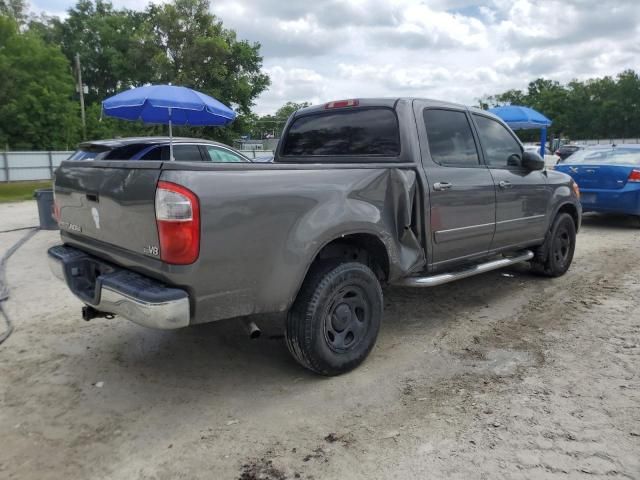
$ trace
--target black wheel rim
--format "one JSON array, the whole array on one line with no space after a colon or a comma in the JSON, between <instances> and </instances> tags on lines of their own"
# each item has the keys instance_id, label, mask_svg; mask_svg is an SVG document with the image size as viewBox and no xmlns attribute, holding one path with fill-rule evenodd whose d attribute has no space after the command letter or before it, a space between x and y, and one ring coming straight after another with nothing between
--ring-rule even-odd
<instances>
[{"instance_id":1,"label":"black wheel rim","mask_svg":"<svg viewBox=\"0 0 640 480\"><path fill-rule=\"evenodd\" d=\"M368 331L371 320L371 309L362 289L356 286L346 286L336 292L328 308L324 323L324 337L329 348L338 353L344 353L355 348L362 342Z\"/></svg>"},{"instance_id":2,"label":"black wheel rim","mask_svg":"<svg viewBox=\"0 0 640 480\"><path fill-rule=\"evenodd\" d=\"M552 254L556 264L560 265L564 265L566 264L571 253L572 241L569 232L566 228L560 228L557 232L556 236L553 243Z\"/></svg>"}]
</instances>

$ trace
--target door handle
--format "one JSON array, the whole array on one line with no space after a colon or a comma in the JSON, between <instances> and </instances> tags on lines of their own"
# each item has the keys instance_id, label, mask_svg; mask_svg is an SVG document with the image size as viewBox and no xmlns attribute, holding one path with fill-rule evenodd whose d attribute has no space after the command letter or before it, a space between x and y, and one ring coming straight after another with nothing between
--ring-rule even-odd
<instances>
[{"instance_id":1,"label":"door handle","mask_svg":"<svg viewBox=\"0 0 640 480\"><path fill-rule=\"evenodd\" d=\"M448 182L437 182L433 184L433 189L437 191L441 191L450 189L452 188L452 184Z\"/></svg>"},{"instance_id":2,"label":"door handle","mask_svg":"<svg viewBox=\"0 0 640 480\"><path fill-rule=\"evenodd\" d=\"M503 189L511 188L512 186L511 182L505 181L503 180L498 183L499 187Z\"/></svg>"}]
</instances>

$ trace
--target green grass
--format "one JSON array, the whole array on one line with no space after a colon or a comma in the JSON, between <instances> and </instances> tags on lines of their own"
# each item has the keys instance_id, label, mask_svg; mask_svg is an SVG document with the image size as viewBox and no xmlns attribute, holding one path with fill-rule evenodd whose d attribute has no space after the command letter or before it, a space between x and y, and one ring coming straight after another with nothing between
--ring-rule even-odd
<instances>
[{"instance_id":1,"label":"green grass","mask_svg":"<svg viewBox=\"0 0 640 480\"><path fill-rule=\"evenodd\" d=\"M0 203L20 201L33 199L33 194L34 190L42 188L51 188L52 182L50 181L25 181L23 182L14 182L4 183L0 182Z\"/></svg>"}]
</instances>

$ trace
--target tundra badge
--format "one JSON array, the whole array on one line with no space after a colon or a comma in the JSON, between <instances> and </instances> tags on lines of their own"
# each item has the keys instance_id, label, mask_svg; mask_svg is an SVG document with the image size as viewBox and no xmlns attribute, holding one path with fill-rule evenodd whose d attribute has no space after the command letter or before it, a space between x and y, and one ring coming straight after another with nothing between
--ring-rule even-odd
<instances>
[{"instance_id":1,"label":"tundra badge","mask_svg":"<svg viewBox=\"0 0 640 480\"><path fill-rule=\"evenodd\" d=\"M82 232L81 226L64 221L60 221L59 224L60 228L63 229L70 230L68 231Z\"/></svg>"}]
</instances>

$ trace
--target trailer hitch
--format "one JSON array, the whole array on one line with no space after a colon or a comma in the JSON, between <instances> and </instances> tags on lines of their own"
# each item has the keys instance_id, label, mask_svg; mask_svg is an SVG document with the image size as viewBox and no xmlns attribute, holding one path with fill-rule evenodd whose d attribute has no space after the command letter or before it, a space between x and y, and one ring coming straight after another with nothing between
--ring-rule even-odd
<instances>
[{"instance_id":1,"label":"trailer hitch","mask_svg":"<svg viewBox=\"0 0 640 480\"><path fill-rule=\"evenodd\" d=\"M100 311L89 305L82 306L82 316L83 320L88 321L92 320L94 318L103 318L112 319L116 316L113 314L108 312L104 312Z\"/></svg>"}]
</instances>

